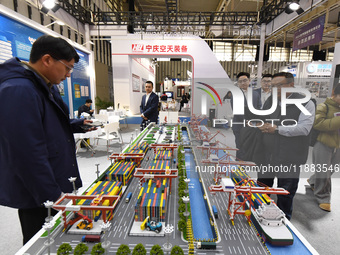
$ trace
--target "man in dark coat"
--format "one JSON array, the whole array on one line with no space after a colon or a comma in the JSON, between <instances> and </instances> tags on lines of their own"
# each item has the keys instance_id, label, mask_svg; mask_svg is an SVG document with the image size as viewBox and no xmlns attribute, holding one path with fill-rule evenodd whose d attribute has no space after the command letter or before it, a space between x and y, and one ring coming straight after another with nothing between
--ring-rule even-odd
<instances>
[{"instance_id":1,"label":"man in dark coat","mask_svg":"<svg viewBox=\"0 0 340 255\"><path fill-rule=\"evenodd\" d=\"M274 74L271 87L277 88L277 93L278 103L275 111L268 116L262 116L263 119L270 119L274 122L269 122L259 127L263 134L263 141L264 165L258 175L258 181L272 188L275 176L278 178L278 187L284 188L291 193L288 195L278 195L277 204L280 209L286 214L287 219L291 219L293 208L293 201L298 185L300 173L300 165L305 164L307 160L309 148L309 134L312 128L315 116L315 108L314 103L310 100L303 106L309 111L310 115L305 114L294 104L287 104L286 109L286 115L281 114L281 92L282 88L290 88L294 87L294 76L291 73L283 72ZM286 93L288 99L298 99L305 97L298 93L290 93ZM268 98L263 107L266 110L271 108L273 95Z\"/></svg>"},{"instance_id":2,"label":"man in dark coat","mask_svg":"<svg viewBox=\"0 0 340 255\"><path fill-rule=\"evenodd\" d=\"M240 134L241 130L244 126L243 124L244 120L248 120L253 118L249 111L247 104L247 93L250 83L250 74L245 72L240 72L237 76L237 82L239 87L242 91L244 95L245 98L244 103L244 114L242 115L234 115L233 118L232 122L233 122L232 128L235 138L235 142L237 149L241 149L240 138ZM252 99L253 105L255 109L261 109L261 100L260 96L257 92L253 92L252 95ZM236 154L237 159L243 159L243 154L242 150L238 150ZM231 106L233 106L233 100L237 100L232 97L231 98Z\"/></svg>"},{"instance_id":3,"label":"man in dark coat","mask_svg":"<svg viewBox=\"0 0 340 255\"><path fill-rule=\"evenodd\" d=\"M158 109L159 97L152 91L153 89L153 84L151 81L147 81L145 86L146 94L147 95L143 95L141 102L140 109L142 119L143 117L142 124L142 125L148 121L157 123L158 119Z\"/></svg>"},{"instance_id":4,"label":"man in dark coat","mask_svg":"<svg viewBox=\"0 0 340 255\"><path fill-rule=\"evenodd\" d=\"M50 36L42 36L36 40L32 47L29 63L23 62L15 58L11 59L0 65L0 113L2 120L0 127L0 205L19 209L18 211L25 243L41 228L47 215L47 209L42 204L48 200L55 201L64 193L73 191L72 183L67 179L71 177L77 177L75 184L79 189L82 185L76 159L73 132L83 132L80 125L93 121L75 120L70 120L68 107L63 101L55 85L60 83L68 77L72 71L75 63L79 61L79 56L73 47L63 39Z\"/></svg>"},{"instance_id":5,"label":"man in dark coat","mask_svg":"<svg viewBox=\"0 0 340 255\"><path fill-rule=\"evenodd\" d=\"M86 99L85 104L79 107L78 110L78 118L80 117L83 112L84 112L92 116L94 111L95 110L91 109L92 101L91 99Z\"/></svg>"}]
</instances>

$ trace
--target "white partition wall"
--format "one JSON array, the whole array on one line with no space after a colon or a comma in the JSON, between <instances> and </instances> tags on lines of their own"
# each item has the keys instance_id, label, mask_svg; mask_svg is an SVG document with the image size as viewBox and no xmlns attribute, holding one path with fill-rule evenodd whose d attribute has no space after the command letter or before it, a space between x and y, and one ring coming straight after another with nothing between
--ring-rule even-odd
<instances>
[{"instance_id":1,"label":"white partition wall","mask_svg":"<svg viewBox=\"0 0 340 255\"><path fill-rule=\"evenodd\" d=\"M134 91L133 87L136 87L136 82L137 78L132 75L133 58L189 58L192 62L192 104L191 108L193 114L207 114L210 108L216 109L217 117L224 117L224 106L221 100L233 84L213 53L205 41L198 37L194 36L153 35L129 34L123 34L120 31L120 35L111 37L112 43L112 57L115 104L126 105L128 103L133 114L139 114L139 106L142 94ZM202 105L206 105L206 110L201 108Z\"/></svg>"}]
</instances>

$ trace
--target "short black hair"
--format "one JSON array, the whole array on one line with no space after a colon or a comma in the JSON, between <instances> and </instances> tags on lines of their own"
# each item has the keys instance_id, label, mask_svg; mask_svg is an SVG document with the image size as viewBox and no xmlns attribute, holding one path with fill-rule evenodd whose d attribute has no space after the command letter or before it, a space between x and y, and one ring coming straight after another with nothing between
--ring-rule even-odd
<instances>
[{"instance_id":1,"label":"short black hair","mask_svg":"<svg viewBox=\"0 0 340 255\"><path fill-rule=\"evenodd\" d=\"M63 39L59 37L55 37L48 35L43 35L36 40L33 44L30 54L30 63L36 63L40 58L46 54L48 54L52 57L57 60L63 60L70 61L74 59L76 64L79 60L79 56L76 51L68 42Z\"/></svg>"},{"instance_id":2,"label":"short black hair","mask_svg":"<svg viewBox=\"0 0 340 255\"><path fill-rule=\"evenodd\" d=\"M153 82L151 81L146 81L145 84L149 83L150 84L151 84L153 88Z\"/></svg>"},{"instance_id":3,"label":"short black hair","mask_svg":"<svg viewBox=\"0 0 340 255\"><path fill-rule=\"evenodd\" d=\"M247 72L241 72L237 74L237 79L242 76L247 76L248 79L250 79L250 74Z\"/></svg>"},{"instance_id":4,"label":"short black hair","mask_svg":"<svg viewBox=\"0 0 340 255\"><path fill-rule=\"evenodd\" d=\"M86 99L86 103L92 103L92 100L90 99Z\"/></svg>"},{"instance_id":5,"label":"short black hair","mask_svg":"<svg viewBox=\"0 0 340 255\"><path fill-rule=\"evenodd\" d=\"M263 74L262 76L262 80L264 78L273 78L273 75L269 74Z\"/></svg>"},{"instance_id":6,"label":"short black hair","mask_svg":"<svg viewBox=\"0 0 340 255\"><path fill-rule=\"evenodd\" d=\"M272 78L279 77L285 76L283 77L285 77L287 82L289 83L294 82L294 77L292 73L286 72L278 72L280 73L275 73Z\"/></svg>"},{"instance_id":7,"label":"short black hair","mask_svg":"<svg viewBox=\"0 0 340 255\"><path fill-rule=\"evenodd\" d=\"M336 95L340 94L340 85L339 85L335 87L333 91L333 94Z\"/></svg>"}]
</instances>

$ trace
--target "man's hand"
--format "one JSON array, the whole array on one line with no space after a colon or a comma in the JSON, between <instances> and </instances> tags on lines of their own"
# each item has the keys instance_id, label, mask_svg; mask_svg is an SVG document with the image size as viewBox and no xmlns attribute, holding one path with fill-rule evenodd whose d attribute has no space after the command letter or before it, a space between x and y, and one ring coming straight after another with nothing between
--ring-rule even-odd
<instances>
[{"instance_id":1,"label":"man's hand","mask_svg":"<svg viewBox=\"0 0 340 255\"><path fill-rule=\"evenodd\" d=\"M273 125L269 123L265 123L263 126L259 127L258 127L263 133L267 133L274 134L277 127L276 125Z\"/></svg>"},{"instance_id":2,"label":"man's hand","mask_svg":"<svg viewBox=\"0 0 340 255\"><path fill-rule=\"evenodd\" d=\"M93 123L93 121L91 120L87 120L85 119L83 123L83 125L87 125L91 123ZM92 127L90 128L85 130L85 132L94 131L92 130L97 130L97 127Z\"/></svg>"}]
</instances>

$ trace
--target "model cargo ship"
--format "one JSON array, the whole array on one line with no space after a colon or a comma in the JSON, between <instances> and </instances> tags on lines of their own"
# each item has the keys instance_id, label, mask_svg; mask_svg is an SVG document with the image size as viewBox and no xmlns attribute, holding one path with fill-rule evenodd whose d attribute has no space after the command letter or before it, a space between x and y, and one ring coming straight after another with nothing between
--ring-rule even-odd
<instances>
[{"instance_id":1,"label":"model cargo ship","mask_svg":"<svg viewBox=\"0 0 340 255\"><path fill-rule=\"evenodd\" d=\"M268 204L263 203L258 209L251 208L251 219L259 234L265 242L268 242L274 245L280 246L293 245L293 236L292 234L285 224L285 216L283 212L278 208L276 204L272 202Z\"/></svg>"}]
</instances>

